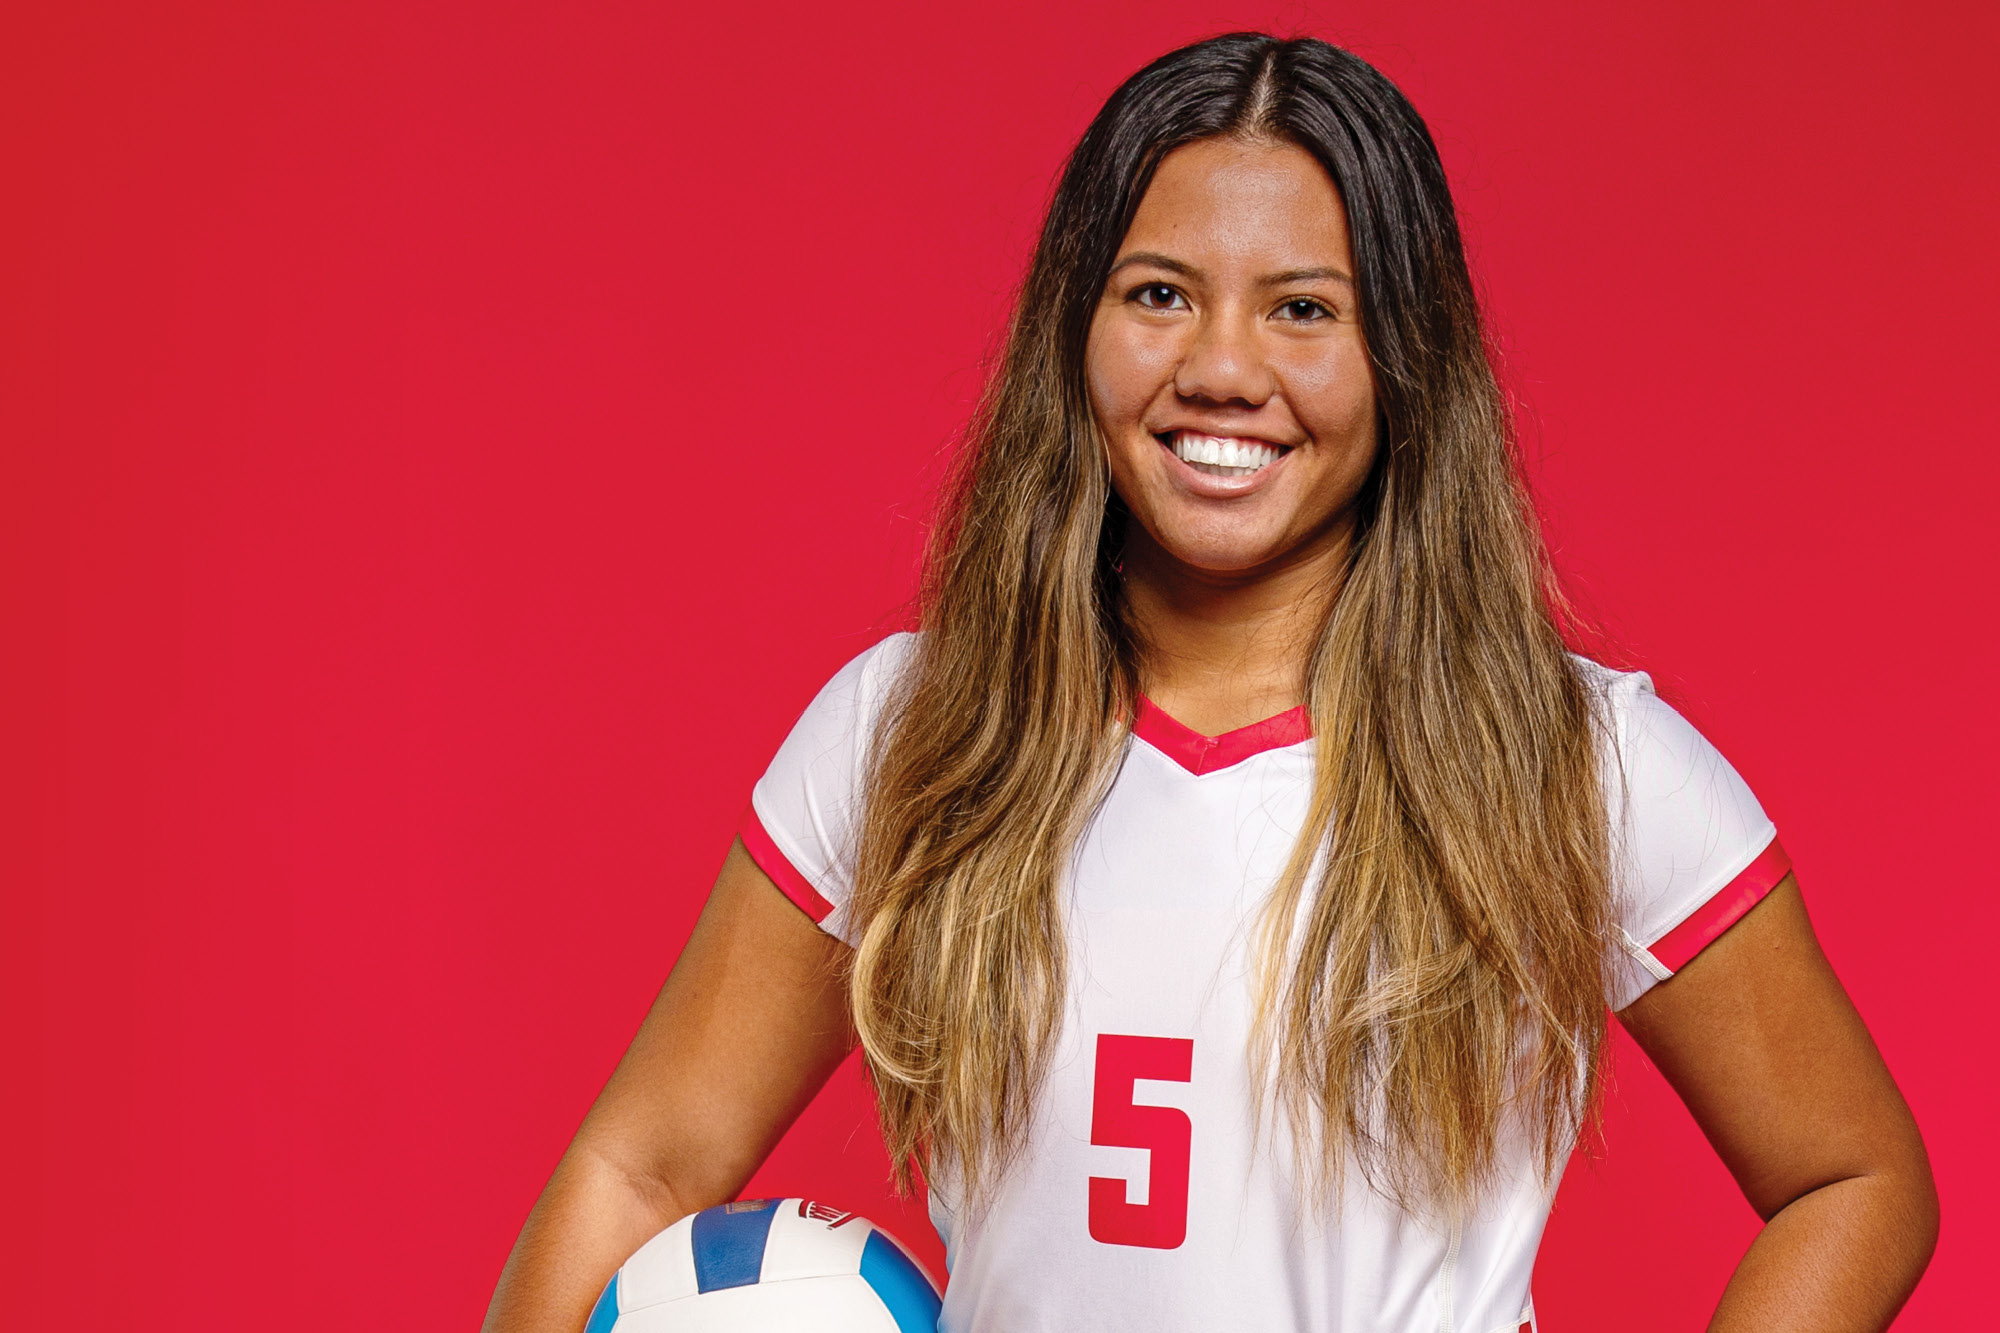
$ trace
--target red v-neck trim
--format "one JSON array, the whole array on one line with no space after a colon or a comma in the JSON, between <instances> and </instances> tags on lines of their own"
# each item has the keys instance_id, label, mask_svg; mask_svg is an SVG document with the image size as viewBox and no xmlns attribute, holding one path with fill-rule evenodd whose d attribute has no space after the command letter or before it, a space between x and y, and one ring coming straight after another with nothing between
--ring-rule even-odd
<instances>
[{"instance_id":1,"label":"red v-neck trim","mask_svg":"<svg viewBox=\"0 0 2000 1333\"><path fill-rule=\"evenodd\" d=\"M1310 720L1304 705L1219 736L1207 736L1186 727L1142 695L1138 699L1132 733L1196 776L1228 768L1260 753L1301 743L1311 736Z\"/></svg>"}]
</instances>

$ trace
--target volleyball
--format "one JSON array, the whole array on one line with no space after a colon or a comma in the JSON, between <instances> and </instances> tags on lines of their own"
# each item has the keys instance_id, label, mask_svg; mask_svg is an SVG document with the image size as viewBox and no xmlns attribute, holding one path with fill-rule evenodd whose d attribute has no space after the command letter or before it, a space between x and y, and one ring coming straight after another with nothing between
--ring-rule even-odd
<instances>
[{"instance_id":1,"label":"volleyball","mask_svg":"<svg viewBox=\"0 0 2000 1333\"><path fill-rule=\"evenodd\" d=\"M889 1234L860 1216L799 1198L738 1201L703 1210L674 1224L637 1250L608 1282L585 1327L585 1333L868 1333L934 1333L942 1300L927 1274Z\"/></svg>"}]
</instances>

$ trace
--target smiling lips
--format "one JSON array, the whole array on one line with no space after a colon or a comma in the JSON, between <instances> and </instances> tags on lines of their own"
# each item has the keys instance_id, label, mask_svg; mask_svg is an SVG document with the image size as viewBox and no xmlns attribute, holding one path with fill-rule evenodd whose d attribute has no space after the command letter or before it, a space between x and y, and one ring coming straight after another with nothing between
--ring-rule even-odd
<instances>
[{"instance_id":1,"label":"smiling lips","mask_svg":"<svg viewBox=\"0 0 2000 1333\"><path fill-rule=\"evenodd\" d=\"M1250 477L1289 451L1285 447L1254 439L1210 435L1196 431L1180 430L1167 433L1160 437L1176 456L1195 470L1206 475L1230 479Z\"/></svg>"}]
</instances>

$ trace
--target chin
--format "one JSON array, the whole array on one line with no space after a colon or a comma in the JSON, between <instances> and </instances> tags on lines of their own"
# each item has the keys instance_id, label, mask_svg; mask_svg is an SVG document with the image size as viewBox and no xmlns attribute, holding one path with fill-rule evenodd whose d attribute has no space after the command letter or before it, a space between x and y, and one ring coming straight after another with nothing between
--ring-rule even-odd
<instances>
[{"instance_id":1,"label":"chin","mask_svg":"<svg viewBox=\"0 0 2000 1333\"><path fill-rule=\"evenodd\" d=\"M1281 552L1271 544L1259 541L1209 539L1163 543L1166 551L1182 564L1192 569L1215 574L1236 574L1252 571L1268 565L1278 558Z\"/></svg>"}]
</instances>

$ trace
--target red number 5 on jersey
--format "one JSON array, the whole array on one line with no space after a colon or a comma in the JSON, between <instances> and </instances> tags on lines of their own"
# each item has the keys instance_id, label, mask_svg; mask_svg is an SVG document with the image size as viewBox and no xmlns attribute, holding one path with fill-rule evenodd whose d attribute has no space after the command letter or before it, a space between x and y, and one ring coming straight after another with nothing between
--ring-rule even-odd
<instances>
[{"instance_id":1,"label":"red number 5 on jersey","mask_svg":"<svg viewBox=\"0 0 2000 1333\"><path fill-rule=\"evenodd\" d=\"M1150 1149L1148 1203L1136 1204L1128 1201L1126 1180L1093 1176L1089 1180L1089 1234L1101 1243L1168 1249L1179 1247L1186 1237L1191 1153L1191 1122L1179 1108L1134 1105L1135 1079L1188 1082L1191 1078L1193 1040L1109 1034L1097 1037L1091 1141L1095 1145Z\"/></svg>"}]
</instances>

